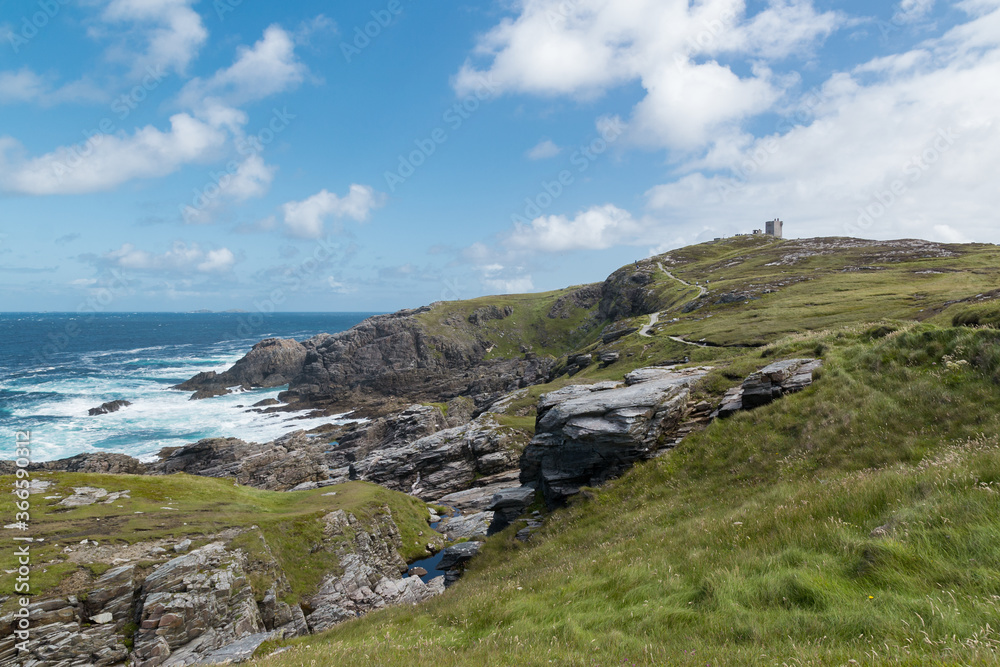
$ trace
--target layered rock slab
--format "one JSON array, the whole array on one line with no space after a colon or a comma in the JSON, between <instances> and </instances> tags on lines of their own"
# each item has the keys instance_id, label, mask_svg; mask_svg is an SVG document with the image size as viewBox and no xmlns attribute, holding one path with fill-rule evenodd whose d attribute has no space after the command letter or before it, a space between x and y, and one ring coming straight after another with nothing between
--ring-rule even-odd
<instances>
[{"instance_id":1,"label":"layered rock slab","mask_svg":"<svg viewBox=\"0 0 1000 667\"><path fill-rule=\"evenodd\" d=\"M628 383L603 382L592 385L573 385L542 396L539 401L535 436L522 455L520 482L537 486L549 507L559 506L585 486L593 486L618 477L639 461L651 458L660 450L673 444L670 434L676 430L687 413L691 386L709 371L705 368L674 370L658 368L631 374Z\"/></svg>"}]
</instances>

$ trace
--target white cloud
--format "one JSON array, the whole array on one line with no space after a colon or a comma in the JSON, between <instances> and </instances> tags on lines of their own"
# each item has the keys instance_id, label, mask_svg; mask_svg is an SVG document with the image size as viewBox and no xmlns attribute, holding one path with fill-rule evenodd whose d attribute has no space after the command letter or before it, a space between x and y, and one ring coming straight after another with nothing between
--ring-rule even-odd
<instances>
[{"instance_id":1,"label":"white cloud","mask_svg":"<svg viewBox=\"0 0 1000 667\"><path fill-rule=\"evenodd\" d=\"M605 204L579 213L572 219L561 215L541 216L529 224L515 223L515 228L504 241L508 247L522 251L543 252L559 252L577 250L596 250L634 243L641 230L640 226L632 217L630 213L611 204Z\"/></svg>"},{"instance_id":2,"label":"white cloud","mask_svg":"<svg viewBox=\"0 0 1000 667\"><path fill-rule=\"evenodd\" d=\"M218 71L207 80L196 78L188 82L179 95L180 106L199 109L208 100L220 101L228 106L237 106L294 88L304 80L308 68L296 57L294 40L291 35L279 26L273 25L265 30L262 38L251 47L240 47L235 61L230 67Z\"/></svg>"},{"instance_id":3,"label":"white cloud","mask_svg":"<svg viewBox=\"0 0 1000 667\"><path fill-rule=\"evenodd\" d=\"M227 247L215 250L211 250L206 253L204 261L200 262L197 266L198 271L204 273L221 273L229 271L235 263L235 256Z\"/></svg>"},{"instance_id":4,"label":"white cloud","mask_svg":"<svg viewBox=\"0 0 1000 667\"><path fill-rule=\"evenodd\" d=\"M88 193L112 189L131 180L166 176L191 163L204 163L224 155L233 140L243 140L248 115L237 106L293 87L303 80L306 69L295 57L292 37L278 26L271 26L254 46L242 48L233 65L218 72L208 80L192 79L179 96L188 110L171 116L167 132L150 126L110 135L99 132L83 144L60 147L36 158L25 157L23 148L12 138L0 136L0 190L35 195ZM226 202L239 202L262 195L269 189L275 170L257 153L240 164L208 204L197 209L190 207L185 216L196 222L208 222ZM136 0L114 0L106 11L106 16L140 21L170 15L170 25L192 25L182 17L190 8L180 0L153 0L144 4ZM73 93L81 95L81 82L51 92L45 81L27 69L12 73L0 73L0 96L6 91L12 99L42 101ZM165 34L154 40L160 51L166 51L186 41Z\"/></svg>"},{"instance_id":5,"label":"white cloud","mask_svg":"<svg viewBox=\"0 0 1000 667\"><path fill-rule=\"evenodd\" d=\"M1000 193L990 175L1000 173L1000 128L994 111L1000 107L1000 89L992 83L1000 79L1000 4L960 2L959 7L973 13L973 19L909 52L882 58L830 77L815 98L801 103L811 118L806 125L784 125L772 135L756 138L743 135L726 138L709 155L681 167L688 174L649 191L648 205L663 223L660 235L676 235L680 225L691 230L710 229L717 235L750 230L776 215L784 218L788 236L847 235L881 238L919 237L945 241L962 239L997 240L996 212L1000 207Z\"/></svg>"},{"instance_id":6,"label":"white cloud","mask_svg":"<svg viewBox=\"0 0 1000 667\"><path fill-rule=\"evenodd\" d=\"M117 41L110 50L111 57L130 64L134 73L144 72L149 67L159 67L171 69L181 74L185 73L189 64L198 54L208 37L208 32L202 23L200 15L190 7L196 0L111 0L104 9L102 17L109 27L94 31L94 36L101 39L112 39ZM132 26L131 30L121 28L123 24ZM134 44L141 41L140 48Z\"/></svg>"},{"instance_id":7,"label":"white cloud","mask_svg":"<svg viewBox=\"0 0 1000 667\"><path fill-rule=\"evenodd\" d=\"M56 88L51 81L28 68L24 67L16 71L0 71L0 105L18 103L37 103L47 106L68 102L88 102L104 100L105 95L85 78Z\"/></svg>"},{"instance_id":8,"label":"white cloud","mask_svg":"<svg viewBox=\"0 0 1000 667\"><path fill-rule=\"evenodd\" d=\"M350 286L338 281L332 276L327 279L328 285L333 292L337 294L350 294L357 291L355 287Z\"/></svg>"},{"instance_id":9,"label":"white cloud","mask_svg":"<svg viewBox=\"0 0 1000 667\"><path fill-rule=\"evenodd\" d=\"M219 153L227 140L227 133L221 129L184 113L170 117L170 130L165 132L151 126L138 129L130 135L106 135L98 133L81 145L62 147L36 158L23 159L20 144L9 138L0 137L0 189L17 193L39 195L81 193L108 190L132 179L165 176L187 163L203 161Z\"/></svg>"},{"instance_id":10,"label":"white cloud","mask_svg":"<svg viewBox=\"0 0 1000 667\"><path fill-rule=\"evenodd\" d=\"M525 153L530 160L541 160L555 157L561 153L562 149L550 140L544 140Z\"/></svg>"},{"instance_id":11,"label":"white cloud","mask_svg":"<svg viewBox=\"0 0 1000 667\"><path fill-rule=\"evenodd\" d=\"M894 20L898 23L913 23L919 21L927 16L933 9L936 0L902 0L899 4L898 9L894 16Z\"/></svg>"},{"instance_id":12,"label":"white cloud","mask_svg":"<svg viewBox=\"0 0 1000 667\"><path fill-rule=\"evenodd\" d=\"M23 68L15 72L0 72L0 104L6 104L18 102L34 101L47 92L48 87L42 78L28 68Z\"/></svg>"},{"instance_id":13,"label":"white cloud","mask_svg":"<svg viewBox=\"0 0 1000 667\"><path fill-rule=\"evenodd\" d=\"M777 80L764 63L793 55L803 55L847 20L837 12L816 12L810 0L771 0L768 7L752 16L746 16L744 0L707 0L693 4L685 0L534 0L519 3L519 15L504 20L480 40L475 56L486 61L485 69L468 60L454 79L458 93L468 92L483 76L491 76L501 90L547 95L596 96L616 86L638 80L648 93L635 110L634 141L687 150L699 147L721 133L730 133L744 120L768 109L782 94L782 87L792 80ZM741 75L716 60L722 54L736 54L758 62L749 73Z\"/></svg>"},{"instance_id":14,"label":"white cloud","mask_svg":"<svg viewBox=\"0 0 1000 667\"><path fill-rule=\"evenodd\" d=\"M234 254L228 248L222 248L205 251L196 244L187 244L178 240L167 252L157 254L138 249L133 244L127 243L103 256L104 261L121 268L139 271L194 272L209 274L228 273L236 262Z\"/></svg>"},{"instance_id":15,"label":"white cloud","mask_svg":"<svg viewBox=\"0 0 1000 667\"><path fill-rule=\"evenodd\" d=\"M341 198L325 189L303 201L286 203L283 207L284 222L289 233L300 238L319 238L323 236L326 220L347 218L360 222L366 222L373 210L383 205L385 196L375 191L371 186L352 184L347 195Z\"/></svg>"},{"instance_id":16,"label":"white cloud","mask_svg":"<svg viewBox=\"0 0 1000 667\"><path fill-rule=\"evenodd\" d=\"M250 156L239 165L236 172L226 183L223 192L237 202L242 202L252 198L258 198L267 193L273 180L276 167L266 164L260 155L255 154Z\"/></svg>"}]
</instances>

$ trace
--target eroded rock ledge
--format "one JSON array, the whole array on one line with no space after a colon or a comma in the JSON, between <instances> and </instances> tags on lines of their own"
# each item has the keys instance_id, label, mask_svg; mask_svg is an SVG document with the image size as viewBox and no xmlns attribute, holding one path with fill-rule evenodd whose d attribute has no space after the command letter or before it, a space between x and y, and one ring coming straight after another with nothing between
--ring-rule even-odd
<instances>
[{"instance_id":1,"label":"eroded rock ledge","mask_svg":"<svg viewBox=\"0 0 1000 667\"><path fill-rule=\"evenodd\" d=\"M255 527L206 537L205 545L177 557L163 548L133 549L139 556L104 572L85 595L45 598L31 604L32 632L29 657L18 655L11 629L13 614L0 618L0 664L19 664L27 666L90 665L101 667L128 663L137 667L150 667L216 663L231 654L248 654L266 639L304 635L324 630L340 622L389 605L417 603L444 591L444 576L425 583L418 577L402 577L408 568L399 553L400 534L388 507L383 507L374 519L364 523L340 509L323 516L323 541L314 548L336 553L341 567L324 575L318 590L296 605L283 601L292 588L274 559L264 537ZM248 535L264 547L251 557L233 541Z\"/></svg>"}]
</instances>

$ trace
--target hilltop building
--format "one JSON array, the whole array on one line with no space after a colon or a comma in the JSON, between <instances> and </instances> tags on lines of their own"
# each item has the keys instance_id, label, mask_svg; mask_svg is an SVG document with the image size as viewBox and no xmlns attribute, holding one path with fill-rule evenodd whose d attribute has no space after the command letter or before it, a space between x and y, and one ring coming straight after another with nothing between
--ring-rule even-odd
<instances>
[{"instance_id":1,"label":"hilltop building","mask_svg":"<svg viewBox=\"0 0 1000 667\"><path fill-rule=\"evenodd\" d=\"M783 234L783 223L780 219L776 218L772 221L765 222L765 233L776 238L782 238Z\"/></svg>"}]
</instances>

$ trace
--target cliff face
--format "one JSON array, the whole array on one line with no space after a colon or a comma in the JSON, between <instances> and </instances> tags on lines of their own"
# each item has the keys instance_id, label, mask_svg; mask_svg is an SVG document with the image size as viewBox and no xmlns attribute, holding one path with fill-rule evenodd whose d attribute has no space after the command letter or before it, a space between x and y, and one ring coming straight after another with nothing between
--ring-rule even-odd
<instances>
[{"instance_id":1,"label":"cliff face","mask_svg":"<svg viewBox=\"0 0 1000 667\"><path fill-rule=\"evenodd\" d=\"M271 338L262 341L254 346L248 354L241 359L230 369L220 374L213 371L200 373L189 380L174 387L174 389L197 392L193 398L203 398L227 393L229 387L240 386L248 388L275 387L285 385L295 376L300 373L307 353L307 346L293 340Z\"/></svg>"},{"instance_id":2,"label":"cliff face","mask_svg":"<svg viewBox=\"0 0 1000 667\"><path fill-rule=\"evenodd\" d=\"M389 605L417 603L444 591L444 577L425 582L417 577L403 578L408 568L400 553L402 539L389 507L383 506L366 522L343 510L336 510L316 519L322 527L312 553L328 553L337 565L325 572L317 589L298 603L285 602L292 588L281 563L273 556L275 547L256 526L192 538L205 545L189 551L191 539L165 550L163 541L133 544L119 551L114 565L85 589L72 595L43 594L29 606L33 627L28 656L16 649L12 613L0 618L0 664L22 664L37 667L76 665L153 667L198 664L215 664L250 655L264 640L318 633L337 623Z\"/></svg>"},{"instance_id":3,"label":"cliff face","mask_svg":"<svg viewBox=\"0 0 1000 667\"><path fill-rule=\"evenodd\" d=\"M318 406L342 406L348 409L386 397L403 397L407 400L446 400L459 396L469 396L480 406L510 391L545 380L552 365L552 360L537 358L487 359L493 345L488 339L474 335L436 335L430 332L428 326L414 315L430 312L430 308L370 318L348 331L314 338L306 343L309 348L301 372L291 382L282 399ZM488 313L481 316L484 322L491 320Z\"/></svg>"}]
</instances>

